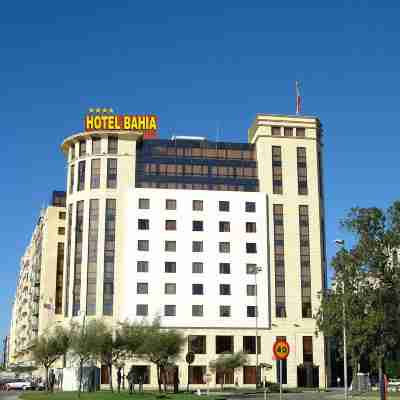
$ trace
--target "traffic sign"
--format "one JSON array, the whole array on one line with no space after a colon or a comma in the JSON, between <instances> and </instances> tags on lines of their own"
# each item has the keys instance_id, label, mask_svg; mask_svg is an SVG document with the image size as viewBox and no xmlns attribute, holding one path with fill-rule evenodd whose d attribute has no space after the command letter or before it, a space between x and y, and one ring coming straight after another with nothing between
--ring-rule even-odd
<instances>
[{"instance_id":1,"label":"traffic sign","mask_svg":"<svg viewBox=\"0 0 400 400\"><path fill-rule=\"evenodd\" d=\"M273 352L275 356L278 360L285 360L288 356L290 352L290 348L288 342L284 340L278 340L274 343L273 348Z\"/></svg>"},{"instance_id":2,"label":"traffic sign","mask_svg":"<svg viewBox=\"0 0 400 400\"><path fill-rule=\"evenodd\" d=\"M186 355L186 361L189 365L193 363L195 359L195 353L191 351L189 351Z\"/></svg>"}]
</instances>

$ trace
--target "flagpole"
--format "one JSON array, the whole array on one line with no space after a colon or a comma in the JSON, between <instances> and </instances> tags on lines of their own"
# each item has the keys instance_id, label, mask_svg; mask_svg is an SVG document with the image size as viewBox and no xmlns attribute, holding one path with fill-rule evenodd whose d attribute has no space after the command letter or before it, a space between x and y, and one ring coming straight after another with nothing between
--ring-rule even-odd
<instances>
[{"instance_id":1,"label":"flagpole","mask_svg":"<svg viewBox=\"0 0 400 400\"><path fill-rule=\"evenodd\" d=\"M299 115L301 111L301 98L300 94L299 81L295 81L296 99L296 115Z\"/></svg>"}]
</instances>

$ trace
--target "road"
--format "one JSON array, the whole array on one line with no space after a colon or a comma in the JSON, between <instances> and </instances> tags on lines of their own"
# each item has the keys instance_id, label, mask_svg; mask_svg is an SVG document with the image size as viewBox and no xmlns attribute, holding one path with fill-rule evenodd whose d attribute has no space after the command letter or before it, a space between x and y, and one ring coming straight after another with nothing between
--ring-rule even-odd
<instances>
[{"instance_id":1,"label":"road","mask_svg":"<svg viewBox=\"0 0 400 400\"><path fill-rule=\"evenodd\" d=\"M21 392L13 391L6 392L2 391L0 391L0 400L17 400Z\"/></svg>"}]
</instances>

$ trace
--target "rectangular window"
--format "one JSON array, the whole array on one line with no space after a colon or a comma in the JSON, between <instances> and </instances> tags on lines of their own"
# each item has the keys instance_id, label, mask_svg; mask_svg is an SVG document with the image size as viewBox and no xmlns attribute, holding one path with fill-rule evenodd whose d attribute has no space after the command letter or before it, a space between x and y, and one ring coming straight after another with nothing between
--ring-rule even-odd
<instances>
[{"instance_id":1,"label":"rectangular window","mask_svg":"<svg viewBox=\"0 0 400 400\"><path fill-rule=\"evenodd\" d=\"M307 171L306 148L304 147L298 147L297 150L297 164L298 186L298 194L301 195L306 195L308 194Z\"/></svg>"},{"instance_id":2,"label":"rectangular window","mask_svg":"<svg viewBox=\"0 0 400 400\"><path fill-rule=\"evenodd\" d=\"M148 316L148 305L146 304L137 304L136 307L136 315L139 316Z\"/></svg>"},{"instance_id":3,"label":"rectangular window","mask_svg":"<svg viewBox=\"0 0 400 400\"><path fill-rule=\"evenodd\" d=\"M272 136L281 136L281 127L279 126L272 126L271 128L271 132Z\"/></svg>"},{"instance_id":4,"label":"rectangular window","mask_svg":"<svg viewBox=\"0 0 400 400\"><path fill-rule=\"evenodd\" d=\"M165 251L168 252L176 252L176 241L165 241Z\"/></svg>"},{"instance_id":5,"label":"rectangular window","mask_svg":"<svg viewBox=\"0 0 400 400\"><path fill-rule=\"evenodd\" d=\"M192 305L192 316L197 317L203 317L203 305Z\"/></svg>"},{"instance_id":6,"label":"rectangular window","mask_svg":"<svg viewBox=\"0 0 400 400\"><path fill-rule=\"evenodd\" d=\"M291 127L284 127L284 136L288 137L292 137L293 135L293 128Z\"/></svg>"},{"instance_id":7,"label":"rectangular window","mask_svg":"<svg viewBox=\"0 0 400 400\"><path fill-rule=\"evenodd\" d=\"M164 316L176 316L176 305L165 305L164 308Z\"/></svg>"},{"instance_id":8,"label":"rectangular window","mask_svg":"<svg viewBox=\"0 0 400 400\"><path fill-rule=\"evenodd\" d=\"M312 336L303 336L303 364L308 363L313 363L313 345Z\"/></svg>"},{"instance_id":9,"label":"rectangular window","mask_svg":"<svg viewBox=\"0 0 400 400\"><path fill-rule=\"evenodd\" d=\"M166 199L166 210L176 210L176 200L172 199Z\"/></svg>"},{"instance_id":10,"label":"rectangular window","mask_svg":"<svg viewBox=\"0 0 400 400\"><path fill-rule=\"evenodd\" d=\"M113 136L109 136L108 139L108 154L118 154L118 138Z\"/></svg>"},{"instance_id":11,"label":"rectangular window","mask_svg":"<svg viewBox=\"0 0 400 400\"><path fill-rule=\"evenodd\" d=\"M256 354L256 343L255 336L243 336L243 351L248 354ZM261 338L259 335L257 338L257 353L261 355Z\"/></svg>"},{"instance_id":12,"label":"rectangular window","mask_svg":"<svg viewBox=\"0 0 400 400\"><path fill-rule=\"evenodd\" d=\"M299 205L299 220L300 242L300 256L301 278L302 313L302 318L312 318L311 289L311 276L310 253L309 223L309 213L307 205Z\"/></svg>"},{"instance_id":13,"label":"rectangular window","mask_svg":"<svg viewBox=\"0 0 400 400\"><path fill-rule=\"evenodd\" d=\"M282 170L282 166L281 147L279 146L272 146L272 160L273 190L273 194L282 194L283 192Z\"/></svg>"},{"instance_id":14,"label":"rectangular window","mask_svg":"<svg viewBox=\"0 0 400 400\"><path fill-rule=\"evenodd\" d=\"M207 366L195 366L191 365L190 367L189 365L189 384L204 384L204 377L206 373L207 369Z\"/></svg>"},{"instance_id":15,"label":"rectangular window","mask_svg":"<svg viewBox=\"0 0 400 400\"><path fill-rule=\"evenodd\" d=\"M74 161L76 157L75 146L75 144L72 144L70 148L71 150L71 161Z\"/></svg>"},{"instance_id":16,"label":"rectangular window","mask_svg":"<svg viewBox=\"0 0 400 400\"><path fill-rule=\"evenodd\" d=\"M230 232L230 222L228 221L220 221L219 224L219 232Z\"/></svg>"},{"instance_id":17,"label":"rectangular window","mask_svg":"<svg viewBox=\"0 0 400 400\"><path fill-rule=\"evenodd\" d=\"M192 265L192 273L203 273L203 263L201 262L193 262Z\"/></svg>"},{"instance_id":18,"label":"rectangular window","mask_svg":"<svg viewBox=\"0 0 400 400\"><path fill-rule=\"evenodd\" d=\"M99 137L93 137L92 140L92 154L100 154L101 152L101 138Z\"/></svg>"},{"instance_id":19,"label":"rectangular window","mask_svg":"<svg viewBox=\"0 0 400 400\"><path fill-rule=\"evenodd\" d=\"M203 242L201 241L193 241L192 244L192 252L203 252Z\"/></svg>"},{"instance_id":20,"label":"rectangular window","mask_svg":"<svg viewBox=\"0 0 400 400\"><path fill-rule=\"evenodd\" d=\"M296 136L299 137L305 137L305 128L296 128Z\"/></svg>"},{"instance_id":21,"label":"rectangular window","mask_svg":"<svg viewBox=\"0 0 400 400\"><path fill-rule=\"evenodd\" d=\"M225 212L229 212L230 208L230 206L229 201L219 201L219 211Z\"/></svg>"},{"instance_id":22,"label":"rectangular window","mask_svg":"<svg viewBox=\"0 0 400 400\"><path fill-rule=\"evenodd\" d=\"M147 219L138 219L138 230L149 230L150 228L149 224L149 220Z\"/></svg>"},{"instance_id":23,"label":"rectangular window","mask_svg":"<svg viewBox=\"0 0 400 400\"><path fill-rule=\"evenodd\" d=\"M285 270L284 247L284 224L283 205L279 204L273 204L274 244L275 277L275 314L277 318L282 318L286 317L285 283Z\"/></svg>"},{"instance_id":24,"label":"rectangular window","mask_svg":"<svg viewBox=\"0 0 400 400\"><path fill-rule=\"evenodd\" d=\"M90 185L91 189L96 189L100 187L100 183L101 165L101 160L99 159L92 159L91 162L91 178Z\"/></svg>"},{"instance_id":25,"label":"rectangular window","mask_svg":"<svg viewBox=\"0 0 400 400\"><path fill-rule=\"evenodd\" d=\"M246 243L246 253L251 254L253 254L257 253L257 248L256 243Z\"/></svg>"},{"instance_id":26,"label":"rectangular window","mask_svg":"<svg viewBox=\"0 0 400 400\"><path fill-rule=\"evenodd\" d=\"M149 270L149 262L147 261L137 261L137 272L140 273L147 273Z\"/></svg>"},{"instance_id":27,"label":"rectangular window","mask_svg":"<svg viewBox=\"0 0 400 400\"><path fill-rule=\"evenodd\" d=\"M165 230L170 231L176 231L176 220L166 220L165 223Z\"/></svg>"},{"instance_id":28,"label":"rectangular window","mask_svg":"<svg viewBox=\"0 0 400 400\"><path fill-rule=\"evenodd\" d=\"M217 335L216 338L216 354L229 353L233 353L234 351L234 337L232 336L221 336Z\"/></svg>"},{"instance_id":29,"label":"rectangular window","mask_svg":"<svg viewBox=\"0 0 400 400\"><path fill-rule=\"evenodd\" d=\"M69 193L72 194L74 189L74 178L75 166L73 163L70 168L70 178Z\"/></svg>"},{"instance_id":30,"label":"rectangular window","mask_svg":"<svg viewBox=\"0 0 400 400\"><path fill-rule=\"evenodd\" d=\"M203 221L192 221L192 231L203 231Z\"/></svg>"},{"instance_id":31,"label":"rectangular window","mask_svg":"<svg viewBox=\"0 0 400 400\"><path fill-rule=\"evenodd\" d=\"M171 295L175 295L176 293L176 284L174 283L165 283L165 294Z\"/></svg>"},{"instance_id":32,"label":"rectangular window","mask_svg":"<svg viewBox=\"0 0 400 400\"><path fill-rule=\"evenodd\" d=\"M137 282L137 294L148 294L148 283L146 282Z\"/></svg>"},{"instance_id":33,"label":"rectangular window","mask_svg":"<svg viewBox=\"0 0 400 400\"><path fill-rule=\"evenodd\" d=\"M64 243L60 241L57 245L57 254L56 277L56 282L55 305L55 314L61 314L62 312L63 281L64 249Z\"/></svg>"},{"instance_id":34,"label":"rectangular window","mask_svg":"<svg viewBox=\"0 0 400 400\"><path fill-rule=\"evenodd\" d=\"M192 210L195 211L203 211L203 201L201 200L193 200L192 206Z\"/></svg>"},{"instance_id":35,"label":"rectangular window","mask_svg":"<svg viewBox=\"0 0 400 400\"><path fill-rule=\"evenodd\" d=\"M79 157L84 157L86 154L86 141L79 141Z\"/></svg>"},{"instance_id":36,"label":"rectangular window","mask_svg":"<svg viewBox=\"0 0 400 400\"><path fill-rule=\"evenodd\" d=\"M219 270L220 274L230 274L230 263L220 263L219 266Z\"/></svg>"},{"instance_id":37,"label":"rectangular window","mask_svg":"<svg viewBox=\"0 0 400 400\"><path fill-rule=\"evenodd\" d=\"M256 294L256 285L254 284L248 284L246 287L247 296L255 296Z\"/></svg>"},{"instance_id":38,"label":"rectangular window","mask_svg":"<svg viewBox=\"0 0 400 400\"><path fill-rule=\"evenodd\" d=\"M220 305L220 317L230 317L231 315L231 307L228 305Z\"/></svg>"},{"instance_id":39,"label":"rectangular window","mask_svg":"<svg viewBox=\"0 0 400 400\"><path fill-rule=\"evenodd\" d=\"M137 250L140 251L149 251L149 241L147 240L138 240L137 245L138 243Z\"/></svg>"},{"instance_id":40,"label":"rectangular window","mask_svg":"<svg viewBox=\"0 0 400 400\"><path fill-rule=\"evenodd\" d=\"M256 223L254 222L246 222L246 233L256 233Z\"/></svg>"},{"instance_id":41,"label":"rectangular window","mask_svg":"<svg viewBox=\"0 0 400 400\"><path fill-rule=\"evenodd\" d=\"M110 158L108 159L107 160L107 188L116 188L117 186L117 159L115 158Z\"/></svg>"},{"instance_id":42,"label":"rectangular window","mask_svg":"<svg viewBox=\"0 0 400 400\"><path fill-rule=\"evenodd\" d=\"M139 209L149 209L150 207L150 199L144 198L139 198L139 200L138 205Z\"/></svg>"},{"instance_id":43,"label":"rectangular window","mask_svg":"<svg viewBox=\"0 0 400 400\"><path fill-rule=\"evenodd\" d=\"M65 235L65 227L58 227L58 234L61 235Z\"/></svg>"},{"instance_id":44,"label":"rectangular window","mask_svg":"<svg viewBox=\"0 0 400 400\"><path fill-rule=\"evenodd\" d=\"M77 190L80 191L84 190L85 188L85 161L79 161L78 166L78 185Z\"/></svg>"},{"instance_id":45,"label":"rectangular window","mask_svg":"<svg viewBox=\"0 0 400 400\"><path fill-rule=\"evenodd\" d=\"M66 218L66 212L62 211L60 213L59 211L58 218L61 220L65 220Z\"/></svg>"},{"instance_id":46,"label":"rectangular window","mask_svg":"<svg viewBox=\"0 0 400 400\"><path fill-rule=\"evenodd\" d=\"M246 202L245 205L245 211L248 212L255 212L256 210L256 203L254 202Z\"/></svg>"},{"instance_id":47,"label":"rectangular window","mask_svg":"<svg viewBox=\"0 0 400 400\"><path fill-rule=\"evenodd\" d=\"M257 269L257 265L255 264L246 264L246 273L249 274L255 274Z\"/></svg>"},{"instance_id":48,"label":"rectangular window","mask_svg":"<svg viewBox=\"0 0 400 400\"><path fill-rule=\"evenodd\" d=\"M176 262L165 262L165 273L176 273Z\"/></svg>"},{"instance_id":49,"label":"rectangular window","mask_svg":"<svg viewBox=\"0 0 400 400\"><path fill-rule=\"evenodd\" d=\"M116 199L106 199L105 231L104 254L104 272L103 295L103 315L113 315L114 285L114 275L115 253L115 238L116 216Z\"/></svg>"},{"instance_id":50,"label":"rectangular window","mask_svg":"<svg viewBox=\"0 0 400 400\"><path fill-rule=\"evenodd\" d=\"M77 316L80 310L81 296L81 270L82 262L83 240L83 232L84 210L84 201L78 201L77 204L76 214L75 235L75 249L74 272L73 295L73 316Z\"/></svg>"},{"instance_id":51,"label":"rectangular window","mask_svg":"<svg viewBox=\"0 0 400 400\"><path fill-rule=\"evenodd\" d=\"M230 242L219 242L219 252L222 253L230 253Z\"/></svg>"},{"instance_id":52,"label":"rectangular window","mask_svg":"<svg viewBox=\"0 0 400 400\"><path fill-rule=\"evenodd\" d=\"M204 293L203 288L203 284L192 284L192 295L203 295Z\"/></svg>"},{"instance_id":53,"label":"rectangular window","mask_svg":"<svg viewBox=\"0 0 400 400\"><path fill-rule=\"evenodd\" d=\"M67 243L66 266L66 275L65 282L66 280L65 289L65 300L64 317L68 317L69 313L70 286L70 279L71 257L71 240L72 232L73 210L73 204L68 204L68 218L67 225L68 223L67 236Z\"/></svg>"},{"instance_id":54,"label":"rectangular window","mask_svg":"<svg viewBox=\"0 0 400 400\"><path fill-rule=\"evenodd\" d=\"M196 354L206 354L206 336L204 335L189 335L188 338L188 351L192 352Z\"/></svg>"},{"instance_id":55,"label":"rectangular window","mask_svg":"<svg viewBox=\"0 0 400 400\"><path fill-rule=\"evenodd\" d=\"M247 317L252 317L250 318L256 317L256 306L247 306Z\"/></svg>"},{"instance_id":56,"label":"rectangular window","mask_svg":"<svg viewBox=\"0 0 400 400\"><path fill-rule=\"evenodd\" d=\"M231 289L230 284L220 284L220 295L231 295Z\"/></svg>"}]
</instances>

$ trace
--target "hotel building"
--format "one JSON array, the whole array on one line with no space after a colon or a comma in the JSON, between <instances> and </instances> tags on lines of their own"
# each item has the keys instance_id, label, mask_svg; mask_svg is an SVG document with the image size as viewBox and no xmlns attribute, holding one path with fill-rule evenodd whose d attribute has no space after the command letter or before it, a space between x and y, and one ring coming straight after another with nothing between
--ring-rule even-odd
<instances>
[{"instance_id":1,"label":"hotel building","mask_svg":"<svg viewBox=\"0 0 400 400\"><path fill-rule=\"evenodd\" d=\"M282 381L289 387L308 385L324 387L327 381L327 352L323 336L315 336L316 325L312 317L319 307L318 294L325 286L324 216L322 174L322 130L319 120L313 117L258 114L248 132L248 143L213 142L204 138L175 136L170 139L146 139L140 131L99 130L79 133L65 139L61 146L68 164L66 215L65 260L62 272L63 285L62 312L65 318L86 317L103 317L112 322L127 320L151 320L159 314L163 327L180 328L188 339L178 364L180 383L187 383L187 366L183 357L188 350L195 351L195 360L189 371L189 381L201 385L211 362L223 352L247 351L249 364L227 377L227 383L254 384L256 379L256 346L259 353L258 362L272 364L272 371L262 371L262 378L277 382L279 370L273 360L272 347L277 338L285 338L292 349L283 365ZM156 386L156 369L145 362L136 362L138 371L145 374L146 384ZM213 374L211 384L219 383L220 377ZM106 383L108 377L102 368L102 383Z\"/></svg>"}]
</instances>

